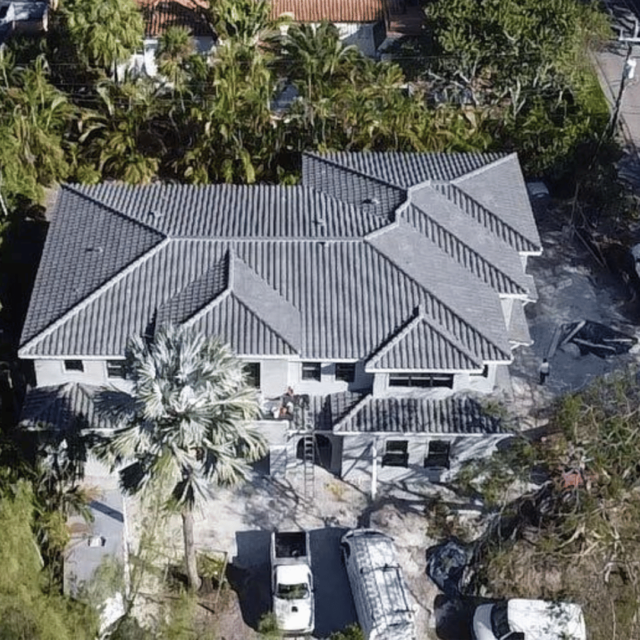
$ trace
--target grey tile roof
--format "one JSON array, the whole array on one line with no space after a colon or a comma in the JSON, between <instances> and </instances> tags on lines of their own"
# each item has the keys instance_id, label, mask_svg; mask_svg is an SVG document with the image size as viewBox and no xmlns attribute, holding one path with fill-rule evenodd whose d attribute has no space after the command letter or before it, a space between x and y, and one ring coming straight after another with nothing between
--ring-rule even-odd
<instances>
[{"instance_id":1,"label":"grey tile roof","mask_svg":"<svg viewBox=\"0 0 640 640\"><path fill-rule=\"evenodd\" d=\"M333 431L338 434L361 433L427 433L447 435L474 435L497 434L504 432L499 420L487 414L476 400L466 396L454 396L444 399L400 398L376 398L368 394L344 417L334 424Z\"/></svg>"},{"instance_id":2,"label":"grey tile roof","mask_svg":"<svg viewBox=\"0 0 640 640\"><path fill-rule=\"evenodd\" d=\"M142 186L104 184L92 186L73 186L74 190L121 212L126 216L149 225L164 235L174 238L302 238L361 237L389 223L387 219L359 209L316 190L307 188L263 185L233 185L223 184L207 187L184 185L157 184Z\"/></svg>"},{"instance_id":3,"label":"grey tile roof","mask_svg":"<svg viewBox=\"0 0 640 640\"><path fill-rule=\"evenodd\" d=\"M378 398L368 395L351 392L343 392L322 396L310 396L310 410L315 422L315 429L321 431L331 430L337 434L347 434L356 432L379 433L427 433L457 435L482 434L495 434L505 432L499 420L487 414L475 399L462 395L453 396L445 399L433 399L392 397ZM110 424L95 411L94 398L102 388L73 382L58 386L37 388L29 391L24 402L20 424L27 429L53 429L61 432L84 428L101 429L110 428Z\"/></svg>"},{"instance_id":4,"label":"grey tile roof","mask_svg":"<svg viewBox=\"0 0 640 640\"><path fill-rule=\"evenodd\" d=\"M401 188L409 188L427 181L451 181L470 172L489 165L503 158L504 154L456 153L440 153L424 154L389 152L363 153L337 152L324 154L327 159Z\"/></svg>"},{"instance_id":5,"label":"grey tile roof","mask_svg":"<svg viewBox=\"0 0 640 640\"><path fill-rule=\"evenodd\" d=\"M392 215L401 204L406 201L408 194L406 189L395 187L380 179L368 176L351 169L347 169L324 156L306 153L303 157L303 184L326 194L343 202L347 202L365 212L388 217L393 220Z\"/></svg>"},{"instance_id":6,"label":"grey tile roof","mask_svg":"<svg viewBox=\"0 0 640 640\"><path fill-rule=\"evenodd\" d=\"M203 310L212 300L216 300L229 287L229 274L230 251L201 276L190 283L178 293L159 306L156 322L157 327L166 324L181 324L192 318L195 314Z\"/></svg>"},{"instance_id":7,"label":"grey tile roof","mask_svg":"<svg viewBox=\"0 0 640 640\"><path fill-rule=\"evenodd\" d=\"M425 315L435 320L458 339L473 353L477 354L484 360L510 360L510 349L506 336L505 322L499 299L487 285L473 278L469 278L463 267L450 259L445 252L434 246L425 251L423 242L412 226L400 219L395 227L389 227L369 240L375 248L405 274L432 294L434 300L448 300L448 308L432 304L425 305Z\"/></svg>"},{"instance_id":8,"label":"grey tile roof","mask_svg":"<svg viewBox=\"0 0 640 640\"><path fill-rule=\"evenodd\" d=\"M476 222L482 225L501 240L509 245L519 252L528 252L535 253L540 251L540 243L539 238L535 241L523 235L520 230L504 220L494 212L475 199L465 191L454 184L442 184L434 187Z\"/></svg>"},{"instance_id":9,"label":"grey tile roof","mask_svg":"<svg viewBox=\"0 0 640 640\"><path fill-rule=\"evenodd\" d=\"M515 155L510 155L492 167L489 173L488 168L483 171L472 172L455 180L455 186L493 214L512 229L522 238L526 240L524 251L539 252L541 247L540 237L533 216L526 214L529 207L529 198L524 179L519 164Z\"/></svg>"},{"instance_id":10,"label":"grey tile roof","mask_svg":"<svg viewBox=\"0 0 640 640\"><path fill-rule=\"evenodd\" d=\"M60 192L57 208L64 211L64 216L54 216L48 235L55 240L45 244L41 260L42 267L38 272L23 332L23 341L29 340L101 285L108 281L162 240L163 236L159 232L116 212L95 199L78 196L72 188L64 188Z\"/></svg>"},{"instance_id":11,"label":"grey tile roof","mask_svg":"<svg viewBox=\"0 0 640 640\"><path fill-rule=\"evenodd\" d=\"M365 395L361 393L347 391L325 395L314 395L310 396L310 411L314 420L314 429L321 431L331 431L334 424L343 419L358 403L362 401Z\"/></svg>"},{"instance_id":12,"label":"grey tile roof","mask_svg":"<svg viewBox=\"0 0 640 640\"><path fill-rule=\"evenodd\" d=\"M29 390L23 404L20 423L22 427L29 429L48 429L52 428L57 431L74 431L91 427L96 428L108 428L110 424L97 414L94 403L94 396L100 389L94 386L75 383L68 383L58 386L42 387Z\"/></svg>"},{"instance_id":13,"label":"grey tile roof","mask_svg":"<svg viewBox=\"0 0 640 640\"><path fill-rule=\"evenodd\" d=\"M482 369L482 360L469 351L455 338L440 331L429 322L423 310L420 309L415 317L393 339L366 362L366 371L385 370L410 371L440 370L445 371L460 371Z\"/></svg>"},{"instance_id":14,"label":"grey tile roof","mask_svg":"<svg viewBox=\"0 0 640 640\"><path fill-rule=\"evenodd\" d=\"M411 181L456 179L470 171L481 172L487 182L503 167L518 161L511 157L472 155L330 154L327 161L313 155L305 159L304 185L292 187L215 185L204 187L181 185L128 186L111 184L61 187L22 337L21 357L122 356L129 335L145 332L161 322L189 322L230 342L240 355L296 354L305 359L369 359L394 339L421 305L426 321L388 359L409 357L400 352L437 340L424 357L432 366L510 360L510 346L498 294L529 296L530 279L522 275L518 251L534 247L527 225L493 213L456 187L438 192L430 187L409 188ZM533 217L528 201L522 200L520 217ZM389 176L384 183L383 167L388 166Z\"/></svg>"},{"instance_id":15,"label":"grey tile roof","mask_svg":"<svg viewBox=\"0 0 640 640\"><path fill-rule=\"evenodd\" d=\"M459 263L500 294L529 297L533 286L532 278L523 272L521 259L517 252L508 249L499 238L491 233L482 225L477 223L431 187L425 187L413 196L413 204L403 212L403 217L439 247Z\"/></svg>"},{"instance_id":16,"label":"grey tile roof","mask_svg":"<svg viewBox=\"0 0 640 640\"><path fill-rule=\"evenodd\" d=\"M269 355L276 353L286 355L293 355L297 353L296 349L279 333L235 295L231 293L224 296L205 313L195 318L191 325L206 334L219 336L233 348L236 353L250 356Z\"/></svg>"}]
</instances>

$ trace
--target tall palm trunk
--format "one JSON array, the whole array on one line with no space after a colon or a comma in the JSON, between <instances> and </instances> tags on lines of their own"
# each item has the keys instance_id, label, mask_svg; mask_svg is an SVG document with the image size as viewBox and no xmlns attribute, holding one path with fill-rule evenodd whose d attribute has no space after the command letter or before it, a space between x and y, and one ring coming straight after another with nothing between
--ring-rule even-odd
<instances>
[{"instance_id":1,"label":"tall palm trunk","mask_svg":"<svg viewBox=\"0 0 640 640\"><path fill-rule=\"evenodd\" d=\"M192 510L186 507L181 513L183 524L183 531L185 550L185 559L189 588L194 591L198 590L201 582L198 574L196 554L194 541L193 524L194 523Z\"/></svg>"}]
</instances>

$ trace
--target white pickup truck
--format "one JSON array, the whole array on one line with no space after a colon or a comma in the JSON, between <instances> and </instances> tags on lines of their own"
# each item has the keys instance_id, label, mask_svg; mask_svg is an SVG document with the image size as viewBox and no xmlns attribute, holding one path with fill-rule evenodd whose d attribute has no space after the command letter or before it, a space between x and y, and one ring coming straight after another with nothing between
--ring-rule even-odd
<instances>
[{"instance_id":1,"label":"white pickup truck","mask_svg":"<svg viewBox=\"0 0 640 640\"><path fill-rule=\"evenodd\" d=\"M581 607L577 604L520 599L511 600L478 606L474 614L473 623L474 639L481 640L586 640L586 628Z\"/></svg>"},{"instance_id":2,"label":"white pickup truck","mask_svg":"<svg viewBox=\"0 0 640 640\"><path fill-rule=\"evenodd\" d=\"M292 636L310 634L314 628L314 605L313 582L308 531L297 532L276 532L272 533L271 551L273 610L279 630L284 634Z\"/></svg>"}]
</instances>

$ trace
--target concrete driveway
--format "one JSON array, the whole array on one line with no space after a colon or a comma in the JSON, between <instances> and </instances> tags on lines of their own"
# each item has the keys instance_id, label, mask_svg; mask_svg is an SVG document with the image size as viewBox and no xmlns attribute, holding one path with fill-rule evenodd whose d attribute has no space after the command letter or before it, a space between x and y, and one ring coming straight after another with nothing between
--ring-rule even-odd
<instances>
[{"instance_id":1,"label":"concrete driveway","mask_svg":"<svg viewBox=\"0 0 640 640\"><path fill-rule=\"evenodd\" d=\"M312 569L315 581L315 612L316 626L313 638L325 638L357 621L348 579L340 555L340 539L348 529L339 527L329 527L310 531ZM243 620L247 626L257 629L261 617L271 610L270 569L270 543L271 535L270 531L251 530L236 532L236 542L238 553L229 569L228 573L232 588L237 592Z\"/></svg>"}]
</instances>

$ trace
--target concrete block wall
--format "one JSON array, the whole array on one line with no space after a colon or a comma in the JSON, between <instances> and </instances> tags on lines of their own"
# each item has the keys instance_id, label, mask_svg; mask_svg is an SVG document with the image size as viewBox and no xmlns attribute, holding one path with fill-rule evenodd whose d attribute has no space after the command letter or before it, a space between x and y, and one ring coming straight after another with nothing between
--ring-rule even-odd
<instances>
[{"instance_id":1,"label":"concrete block wall","mask_svg":"<svg viewBox=\"0 0 640 640\"><path fill-rule=\"evenodd\" d=\"M107 376L107 364L105 360L83 359L83 371L66 371L64 359L42 359L34 361L34 368L36 379L36 383L38 387L59 385L70 382L98 386L112 385L123 390L127 390L131 387L123 378L112 378Z\"/></svg>"},{"instance_id":2,"label":"concrete block wall","mask_svg":"<svg viewBox=\"0 0 640 640\"><path fill-rule=\"evenodd\" d=\"M505 435L471 435L461 436L442 434L361 434L342 435L342 447L340 477L347 481L356 483L363 488L370 486L373 466L373 442L375 437L377 456L377 474L379 482L383 483L428 481L432 482L445 481L457 472L462 464L467 460L488 457L494 452L498 443L509 436ZM424 467L424 460L428 453L429 442L434 441L446 441L450 443L450 466L448 470L440 471ZM400 441L408 441L408 467L382 466L387 441Z\"/></svg>"}]
</instances>

